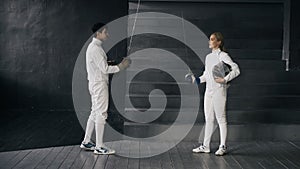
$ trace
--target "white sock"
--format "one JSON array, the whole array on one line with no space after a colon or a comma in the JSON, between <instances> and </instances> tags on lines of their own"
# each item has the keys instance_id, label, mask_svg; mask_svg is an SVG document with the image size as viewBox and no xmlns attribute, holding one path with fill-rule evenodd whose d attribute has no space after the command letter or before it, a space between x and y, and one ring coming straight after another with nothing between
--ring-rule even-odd
<instances>
[{"instance_id":1,"label":"white sock","mask_svg":"<svg viewBox=\"0 0 300 169\"><path fill-rule=\"evenodd\" d=\"M205 127L204 140L203 145L209 148L210 147L210 143L212 135L214 131L215 125L214 126L214 121L210 121L205 123Z\"/></svg>"},{"instance_id":2,"label":"white sock","mask_svg":"<svg viewBox=\"0 0 300 169\"><path fill-rule=\"evenodd\" d=\"M94 129L95 127L95 122L89 118L87 122L86 130L85 135L83 142L83 143L87 143L91 141L91 137Z\"/></svg>"},{"instance_id":3,"label":"white sock","mask_svg":"<svg viewBox=\"0 0 300 169\"><path fill-rule=\"evenodd\" d=\"M96 123L96 147L98 148L103 147L103 142L104 128L105 124L101 123Z\"/></svg>"},{"instance_id":4,"label":"white sock","mask_svg":"<svg viewBox=\"0 0 300 169\"><path fill-rule=\"evenodd\" d=\"M227 124L225 123L221 123L223 124L219 124L220 130L220 145L224 145L225 147L226 142L225 144L226 140L227 134Z\"/></svg>"}]
</instances>

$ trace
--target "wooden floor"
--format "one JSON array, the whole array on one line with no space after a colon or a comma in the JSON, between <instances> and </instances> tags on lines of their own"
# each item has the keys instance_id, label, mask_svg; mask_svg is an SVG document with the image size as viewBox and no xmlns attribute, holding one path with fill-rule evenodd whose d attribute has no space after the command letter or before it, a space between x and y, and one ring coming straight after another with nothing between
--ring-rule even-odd
<instances>
[{"instance_id":1,"label":"wooden floor","mask_svg":"<svg viewBox=\"0 0 300 169\"><path fill-rule=\"evenodd\" d=\"M38 168L44 169L69 168L79 169L84 168L89 169L93 168L114 169L171 169L222 169L229 168L233 169L237 168L254 169L267 168L274 169L287 168L285 169L300 168L300 142L293 142L289 141L281 142L274 142L259 141L255 142L232 142L228 143L228 154L222 157L215 156L214 153L206 154L197 154L190 152L197 144L193 142L182 142L167 152L153 157L145 158L128 158L116 155L94 155L93 152L81 150L78 145L26 150L3 152L0 153L0 169L13 168L31 168L29 169ZM135 151L136 147L121 146L125 141L119 141L117 142L111 142L106 144L119 152L129 151ZM213 152L216 150L218 144L214 143L211 148Z\"/></svg>"}]
</instances>

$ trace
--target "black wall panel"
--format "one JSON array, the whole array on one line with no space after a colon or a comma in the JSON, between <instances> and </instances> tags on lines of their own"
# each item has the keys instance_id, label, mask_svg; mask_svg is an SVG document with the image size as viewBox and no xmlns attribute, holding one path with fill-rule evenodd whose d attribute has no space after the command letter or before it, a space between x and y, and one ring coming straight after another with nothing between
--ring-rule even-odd
<instances>
[{"instance_id":1,"label":"black wall panel","mask_svg":"<svg viewBox=\"0 0 300 169\"><path fill-rule=\"evenodd\" d=\"M200 29L208 36L212 33L218 31L222 32L225 38L225 46L234 61L239 64L241 71L241 76L232 82L228 92L228 101L227 106L230 116L228 120L230 124L240 123L242 121L246 123L249 116L246 117L243 113L252 115L251 119L257 119L257 123L281 123L281 119L285 118L285 112L295 112L290 114L291 123L300 122L300 116L296 113L299 108L299 85L299 81L295 77L300 75L299 71L294 71L297 67L290 72L285 72L285 61L282 60L283 37L284 25L284 3L277 1L267 3L261 2L240 2L236 1L228 2L224 1L200 2L183 2L177 1L169 2L155 1L151 2L142 0L139 11L144 12L154 11L172 14L185 19L196 25ZM292 21L291 26L291 61L296 67L299 56L299 43L297 42L299 35L297 20L297 2L293 0L291 6L292 11L291 16ZM140 48L146 48L158 46L164 48L174 48L174 42L163 43L165 39L154 37L150 40L143 42L143 37L134 39L133 43L134 47ZM282 112L281 116L269 116L268 120L262 121L260 117L265 117L272 112L276 112L279 108ZM130 2L129 13L136 13L137 2ZM193 69L197 68L196 72L201 76L204 65L193 65ZM205 86L201 84L200 88L202 99ZM180 54L187 58L191 57L190 53ZM175 46L176 49L185 48L181 46ZM142 23L147 24L147 17ZM171 87L167 92L173 91ZM289 123L286 119L283 123ZM189 30L184 30L186 34ZM138 105L142 107L142 102ZM171 114L170 119L174 118ZM144 20L141 17L139 21ZM139 93L138 89L135 94Z\"/></svg>"},{"instance_id":2,"label":"black wall panel","mask_svg":"<svg viewBox=\"0 0 300 169\"><path fill-rule=\"evenodd\" d=\"M73 68L78 55L83 45L91 34L90 28L96 22L102 22L106 23L112 20L127 14L127 2L122 0L112 0L108 1L96 0L90 1L78 0L74 1L52 0L44 0L40 1L32 0L19 0L21 1L2 0L0 7L0 75L1 82L0 84L1 100L0 105L1 109L51 109L55 110L60 109L73 109L71 90Z\"/></svg>"},{"instance_id":3,"label":"black wall panel","mask_svg":"<svg viewBox=\"0 0 300 169\"><path fill-rule=\"evenodd\" d=\"M90 28L92 24L99 21L106 22L128 14L128 3L124 0L94 0L90 1L78 0L71 1L55 0L1 0L0 5L0 90L1 96L0 105L1 115L0 124L1 142L0 151L38 147L72 144L79 144L83 132L73 111L72 94L72 76L74 64L82 46L91 34ZM299 124L299 75L300 58L299 43L299 1L291 0L291 72L285 72L284 63L281 59L283 20L283 7L281 3L237 3L211 3L206 2L202 3L162 2L155 4L151 2L142 2L141 11L158 11L170 13L189 20L200 28L208 35L215 31L222 31L226 39L226 45L234 60L240 64L242 73L229 90L229 122L270 123ZM135 48L152 47L143 45L143 40L135 39ZM116 54L124 56L122 52L111 51L109 56L117 58ZM162 121L167 123L173 117L167 115ZM136 9L133 2L129 13L134 13ZM149 43L156 44L156 41L144 41ZM183 52L179 49L175 48L178 54ZM202 85L199 90L203 93L204 89ZM123 121L116 117L113 121ZM166 48L173 43L166 43ZM171 86L168 92L172 93ZM181 55L189 55L188 52Z\"/></svg>"},{"instance_id":4,"label":"black wall panel","mask_svg":"<svg viewBox=\"0 0 300 169\"><path fill-rule=\"evenodd\" d=\"M300 31L299 33L300 27L300 22L299 24L300 16L299 6L300 8L300 2L296 0L292 0L291 3L291 24L290 37L291 35L290 42L291 42L290 47L290 62L291 70L294 71L299 71L300 69Z\"/></svg>"},{"instance_id":5,"label":"black wall panel","mask_svg":"<svg viewBox=\"0 0 300 169\"><path fill-rule=\"evenodd\" d=\"M0 91L1 95L0 106L1 119L0 120L0 130L1 134L0 145L0 151L4 151L13 150L74 144L80 144L84 133L78 121L75 113L73 109L72 94L72 79L73 69L78 55L82 47L88 38L92 35L91 28L94 23L99 22L107 23L122 16L127 15L128 11L128 3L124 0L93 0L89 1L81 0L74 0L70 1L60 0L1 0L0 5ZM118 58L117 53L121 56L125 56L125 50L114 51L110 51L109 57Z\"/></svg>"}]
</instances>

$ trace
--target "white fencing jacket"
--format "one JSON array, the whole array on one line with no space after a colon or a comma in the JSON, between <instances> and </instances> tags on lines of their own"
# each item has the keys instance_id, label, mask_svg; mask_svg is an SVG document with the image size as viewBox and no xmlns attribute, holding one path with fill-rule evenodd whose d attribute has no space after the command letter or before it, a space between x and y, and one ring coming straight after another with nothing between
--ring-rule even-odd
<instances>
[{"instance_id":1,"label":"white fencing jacket","mask_svg":"<svg viewBox=\"0 0 300 169\"><path fill-rule=\"evenodd\" d=\"M215 65L222 61L229 65L230 65L232 70L223 78L228 82L237 77L240 73L240 72L239 68L237 64L233 62L229 55L225 52L224 52L219 49L216 50L213 50L212 53L211 53L206 56L205 65L205 70L201 76L199 77L200 79L200 83L202 83L206 82L206 93L209 94L213 94L216 89L222 87L222 85L216 82L215 81L213 76L212 71Z\"/></svg>"},{"instance_id":2,"label":"white fencing jacket","mask_svg":"<svg viewBox=\"0 0 300 169\"><path fill-rule=\"evenodd\" d=\"M89 45L86 52L86 65L88 77L89 82L106 82L108 85L108 74L113 73L119 72L120 70L118 66L109 66L107 63L107 56L101 45L102 45L102 41L98 39L94 38L93 38L92 42Z\"/></svg>"}]
</instances>

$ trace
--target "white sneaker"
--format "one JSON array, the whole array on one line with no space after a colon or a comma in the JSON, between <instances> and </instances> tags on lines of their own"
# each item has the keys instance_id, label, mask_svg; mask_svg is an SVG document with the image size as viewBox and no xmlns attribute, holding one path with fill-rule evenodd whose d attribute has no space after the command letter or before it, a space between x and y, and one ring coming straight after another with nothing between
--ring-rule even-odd
<instances>
[{"instance_id":1,"label":"white sneaker","mask_svg":"<svg viewBox=\"0 0 300 169\"><path fill-rule=\"evenodd\" d=\"M82 143L80 146L80 148L87 150L89 150L94 151L95 147L95 144L91 142L87 142L89 143Z\"/></svg>"},{"instance_id":2,"label":"white sneaker","mask_svg":"<svg viewBox=\"0 0 300 169\"><path fill-rule=\"evenodd\" d=\"M104 147L99 147L101 148L95 148L94 153L95 154L102 155L106 155L115 154L115 150Z\"/></svg>"},{"instance_id":3,"label":"white sneaker","mask_svg":"<svg viewBox=\"0 0 300 169\"><path fill-rule=\"evenodd\" d=\"M224 155L226 152L226 146L224 145L220 145L219 148L215 153L215 155L220 156Z\"/></svg>"},{"instance_id":4,"label":"white sneaker","mask_svg":"<svg viewBox=\"0 0 300 169\"><path fill-rule=\"evenodd\" d=\"M210 153L210 148L203 145L200 145L200 146L192 150L194 153Z\"/></svg>"}]
</instances>

